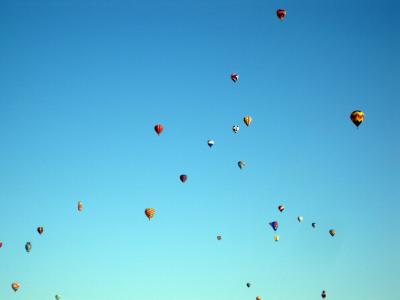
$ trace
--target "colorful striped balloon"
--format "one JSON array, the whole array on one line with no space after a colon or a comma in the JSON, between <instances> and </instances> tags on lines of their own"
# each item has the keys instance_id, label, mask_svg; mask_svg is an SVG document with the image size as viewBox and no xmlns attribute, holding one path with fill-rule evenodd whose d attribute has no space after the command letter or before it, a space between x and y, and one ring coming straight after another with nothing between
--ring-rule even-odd
<instances>
[{"instance_id":1,"label":"colorful striped balloon","mask_svg":"<svg viewBox=\"0 0 400 300\"><path fill-rule=\"evenodd\" d=\"M354 124L358 127L364 120L365 119L365 115L362 111L356 110L351 113L350 118Z\"/></svg>"},{"instance_id":2,"label":"colorful striped balloon","mask_svg":"<svg viewBox=\"0 0 400 300\"><path fill-rule=\"evenodd\" d=\"M157 211L153 208L146 208L145 211L145 213L149 220L151 220L154 216L156 212Z\"/></svg>"}]
</instances>

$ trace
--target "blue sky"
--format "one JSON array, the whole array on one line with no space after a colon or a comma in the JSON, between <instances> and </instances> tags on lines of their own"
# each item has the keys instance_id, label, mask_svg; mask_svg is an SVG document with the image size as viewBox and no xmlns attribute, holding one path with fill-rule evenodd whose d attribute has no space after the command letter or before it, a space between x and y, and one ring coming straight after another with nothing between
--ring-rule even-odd
<instances>
[{"instance_id":1,"label":"blue sky","mask_svg":"<svg viewBox=\"0 0 400 300\"><path fill-rule=\"evenodd\" d=\"M320 299L321 290L326 290L330 299L394 299L400 297L397 284L400 273L399 205L400 159L399 126L396 119L399 103L400 63L399 4L394 1L239 1L235 0L203 1L175 0L167 1L37 1L4 1L0 1L0 199L0 239L4 244L0 251L0 299L52 299L57 292L65 299L231 300L252 299L259 295L268 300L296 299L301 300ZM357 130L348 116L357 108L364 111L367 119ZM267 224L274 220L280 221L278 244L273 241L274 232ZM146 207L156 207L157 215L150 223L143 214ZM274 15L277 8L287 8L287 18L282 22ZM158 123L164 124L165 131L158 137L152 128ZM22 288L15 294L9 287L14 280L20 282ZM253 116L253 123L246 129L242 120L245 115ZM239 72L240 80L236 85L228 78L232 72ZM79 214L76 209L78 199L84 201L85 211ZM32 241L32 252L27 254L23 248L27 241ZM230 130L235 123L242 127L237 136ZM247 166L241 171L237 166L238 160L246 160ZM183 185L179 180L179 174L188 174L188 181ZM46 232L40 237L36 232L36 226L43 226ZM332 239L327 232L333 227L338 234ZM209 150L207 139L215 139L215 146ZM278 204L285 204L285 213L277 211ZM304 215L304 223L297 223L297 215ZM311 221L318 223L316 231L311 228Z\"/></svg>"}]
</instances>

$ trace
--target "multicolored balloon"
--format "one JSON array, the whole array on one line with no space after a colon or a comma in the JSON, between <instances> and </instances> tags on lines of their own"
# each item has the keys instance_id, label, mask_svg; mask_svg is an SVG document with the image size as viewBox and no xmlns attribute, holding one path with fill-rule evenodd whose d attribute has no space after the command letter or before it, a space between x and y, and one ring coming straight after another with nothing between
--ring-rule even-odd
<instances>
[{"instance_id":1,"label":"multicolored balloon","mask_svg":"<svg viewBox=\"0 0 400 300\"><path fill-rule=\"evenodd\" d=\"M180 179L182 183L185 183L188 177L186 176L188 175L183 174L181 176L180 174Z\"/></svg>"},{"instance_id":2,"label":"multicolored balloon","mask_svg":"<svg viewBox=\"0 0 400 300\"><path fill-rule=\"evenodd\" d=\"M238 165L240 169L243 169L246 165L246 163L245 162L241 160L241 161L238 162Z\"/></svg>"},{"instance_id":3,"label":"multicolored balloon","mask_svg":"<svg viewBox=\"0 0 400 300\"><path fill-rule=\"evenodd\" d=\"M13 282L11 286L15 293L16 292L17 292L20 287L20 284L17 282Z\"/></svg>"},{"instance_id":4,"label":"multicolored balloon","mask_svg":"<svg viewBox=\"0 0 400 300\"><path fill-rule=\"evenodd\" d=\"M279 205L278 208L279 211L282 212L286 209L285 208L283 205Z\"/></svg>"},{"instance_id":5,"label":"multicolored balloon","mask_svg":"<svg viewBox=\"0 0 400 300\"><path fill-rule=\"evenodd\" d=\"M243 120L247 127L248 126L250 125L252 121L252 117L250 116L245 116Z\"/></svg>"},{"instance_id":6,"label":"multicolored balloon","mask_svg":"<svg viewBox=\"0 0 400 300\"><path fill-rule=\"evenodd\" d=\"M37 231L40 235L44 232L44 228L43 227L39 227L38 226Z\"/></svg>"},{"instance_id":7,"label":"multicolored balloon","mask_svg":"<svg viewBox=\"0 0 400 300\"><path fill-rule=\"evenodd\" d=\"M233 82L237 82L239 79L239 75L236 73L232 73L231 75L231 79Z\"/></svg>"},{"instance_id":8,"label":"multicolored balloon","mask_svg":"<svg viewBox=\"0 0 400 300\"><path fill-rule=\"evenodd\" d=\"M364 121L365 117L365 116L364 112L358 110L351 112L350 118L354 124L358 127Z\"/></svg>"},{"instance_id":9,"label":"multicolored balloon","mask_svg":"<svg viewBox=\"0 0 400 300\"><path fill-rule=\"evenodd\" d=\"M279 225L278 221L274 221L269 223L270 225L273 229L275 231L278 229Z\"/></svg>"},{"instance_id":10,"label":"multicolored balloon","mask_svg":"<svg viewBox=\"0 0 400 300\"><path fill-rule=\"evenodd\" d=\"M336 235L336 230L335 229L331 229L330 231L329 229L329 232L332 237Z\"/></svg>"},{"instance_id":11,"label":"multicolored balloon","mask_svg":"<svg viewBox=\"0 0 400 300\"><path fill-rule=\"evenodd\" d=\"M164 126L161 124L156 124L158 125L155 125L154 129L159 136L163 131L164 129Z\"/></svg>"},{"instance_id":12,"label":"multicolored balloon","mask_svg":"<svg viewBox=\"0 0 400 300\"><path fill-rule=\"evenodd\" d=\"M32 248L32 246L31 242L27 242L25 245L25 249L28 254L31 250Z\"/></svg>"},{"instance_id":13,"label":"multicolored balloon","mask_svg":"<svg viewBox=\"0 0 400 300\"><path fill-rule=\"evenodd\" d=\"M285 19L287 13L285 9L278 9L277 11L277 15L280 20L284 20L284 17Z\"/></svg>"},{"instance_id":14,"label":"multicolored balloon","mask_svg":"<svg viewBox=\"0 0 400 300\"><path fill-rule=\"evenodd\" d=\"M261 296L257 296L256 299L257 300L262 300Z\"/></svg>"},{"instance_id":15,"label":"multicolored balloon","mask_svg":"<svg viewBox=\"0 0 400 300\"><path fill-rule=\"evenodd\" d=\"M83 211L83 203L84 202L80 201L79 200L78 205L77 207L79 212Z\"/></svg>"},{"instance_id":16,"label":"multicolored balloon","mask_svg":"<svg viewBox=\"0 0 400 300\"><path fill-rule=\"evenodd\" d=\"M234 133L238 133L240 129L241 128L237 125L234 125L232 128L232 129Z\"/></svg>"},{"instance_id":17,"label":"multicolored balloon","mask_svg":"<svg viewBox=\"0 0 400 300\"><path fill-rule=\"evenodd\" d=\"M153 208L146 208L145 210L145 214L148 218L150 220L153 218L156 212L157 211Z\"/></svg>"}]
</instances>

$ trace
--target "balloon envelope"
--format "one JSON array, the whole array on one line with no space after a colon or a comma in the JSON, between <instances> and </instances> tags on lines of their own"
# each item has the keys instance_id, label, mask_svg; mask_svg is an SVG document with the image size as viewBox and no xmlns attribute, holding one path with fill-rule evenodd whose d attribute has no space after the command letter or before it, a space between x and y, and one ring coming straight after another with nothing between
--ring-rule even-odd
<instances>
[{"instance_id":1,"label":"balloon envelope","mask_svg":"<svg viewBox=\"0 0 400 300\"><path fill-rule=\"evenodd\" d=\"M20 284L18 282L14 282L14 284L13 282L11 286L12 288L15 292L20 288Z\"/></svg>"},{"instance_id":2,"label":"balloon envelope","mask_svg":"<svg viewBox=\"0 0 400 300\"><path fill-rule=\"evenodd\" d=\"M279 241L280 238L279 235L275 235L274 238L275 241Z\"/></svg>"},{"instance_id":3,"label":"balloon envelope","mask_svg":"<svg viewBox=\"0 0 400 300\"><path fill-rule=\"evenodd\" d=\"M241 128L237 125L234 125L232 128L232 129L234 133L238 133L240 129Z\"/></svg>"},{"instance_id":4,"label":"balloon envelope","mask_svg":"<svg viewBox=\"0 0 400 300\"><path fill-rule=\"evenodd\" d=\"M282 212L286 209L285 208L283 205L279 205L278 208L279 211Z\"/></svg>"},{"instance_id":5,"label":"balloon envelope","mask_svg":"<svg viewBox=\"0 0 400 300\"><path fill-rule=\"evenodd\" d=\"M221 240L222 238L221 234L220 236L219 234L217 237L217 240Z\"/></svg>"},{"instance_id":6,"label":"balloon envelope","mask_svg":"<svg viewBox=\"0 0 400 300\"><path fill-rule=\"evenodd\" d=\"M252 284L248 283L246 285L249 289L251 285Z\"/></svg>"},{"instance_id":7,"label":"balloon envelope","mask_svg":"<svg viewBox=\"0 0 400 300\"><path fill-rule=\"evenodd\" d=\"M44 228L42 227L38 227L37 230L38 233L41 234L44 232Z\"/></svg>"},{"instance_id":8,"label":"balloon envelope","mask_svg":"<svg viewBox=\"0 0 400 300\"><path fill-rule=\"evenodd\" d=\"M336 235L336 230L335 229L331 229L330 231L329 229L329 232L332 237Z\"/></svg>"},{"instance_id":9,"label":"balloon envelope","mask_svg":"<svg viewBox=\"0 0 400 300\"><path fill-rule=\"evenodd\" d=\"M316 228L316 223L313 223L311 224L313 228Z\"/></svg>"},{"instance_id":10,"label":"balloon envelope","mask_svg":"<svg viewBox=\"0 0 400 300\"><path fill-rule=\"evenodd\" d=\"M246 163L243 161L239 161L238 164L239 168L242 169L246 166Z\"/></svg>"},{"instance_id":11,"label":"balloon envelope","mask_svg":"<svg viewBox=\"0 0 400 300\"><path fill-rule=\"evenodd\" d=\"M187 179L187 175L183 174L181 176L180 174L180 179L182 183L185 183Z\"/></svg>"},{"instance_id":12,"label":"balloon envelope","mask_svg":"<svg viewBox=\"0 0 400 300\"><path fill-rule=\"evenodd\" d=\"M145 213L149 220L153 218L156 212L157 211L153 208L146 208L145 211Z\"/></svg>"},{"instance_id":13,"label":"balloon envelope","mask_svg":"<svg viewBox=\"0 0 400 300\"><path fill-rule=\"evenodd\" d=\"M25 245L25 248L26 252L30 253L28 252L30 252L32 248L32 244L29 242L28 241Z\"/></svg>"},{"instance_id":14,"label":"balloon envelope","mask_svg":"<svg viewBox=\"0 0 400 300\"><path fill-rule=\"evenodd\" d=\"M268 224L270 224L270 225L273 229L275 231L278 229L279 225L278 221L274 221Z\"/></svg>"},{"instance_id":15,"label":"balloon envelope","mask_svg":"<svg viewBox=\"0 0 400 300\"><path fill-rule=\"evenodd\" d=\"M208 140L208 142L207 143L210 148L214 145L215 141L214 143L214 140Z\"/></svg>"},{"instance_id":16,"label":"balloon envelope","mask_svg":"<svg viewBox=\"0 0 400 300\"><path fill-rule=\"evenodd\" d=\"M324 300L325 299L327 295L326 294L325 290L323 290L321 294L321 296Z\"/></svg>"},{"instance_id":17,"label":"balloon envelope","mask_svg":"<svg viewBox=\"0 0 400 300\"><path fill-rule=\"evenodd\" d=\"M163 131L164 129L164 126L161 124L156 124L158 125L155 125L154 129L159 136Z\"/></svg>"},{"instance_id":18,"label":"balloon envelope","mask_svg":"<svg viewBox=\"0 0 400 300\"><path fill-rule=\"evenodd\" d=\"M360 111L361 110L356 110L351 113L350 118L354 124L358 127L364 120L365 119L365 115L364 112Z\"/></svg>"},{"instance_id":19,"label":"balloon envelope","mask_svg":"<svg viewBox=\"0 0 400 300\"><path fill-rule=\"evenodd\" d=\"M251 124L252 120L251 116L245 116L243 120L246 126L249 126Z\"/></svg>"},{"instance_id":20,"label":"balloon envelope","mask_svg":"<svg viewBox=\"0 0 400 300\"><path fill-rule=\"evenodd\" d=\"M302 222L304 219L304 217L302 216L300 216L297 218L299 222Z\"/></svg>"},{"instance_id":21,"label":"balloon envelope","mask_svg":"<svg viewBox=\"0 0 400 300\"><path fill-rule=\"evenodd\" d=\"M60 295L56 295L55 298L56 300L60 300L61 298L61 296Z\"/></svg>"},{"instance_id":22,"label":"balloon envelope","mask_svg":"<svg viewBox=\"0 0 400 300\"><path fill-rule=\"evenodd\" d=\"M284 9L278 9L277 11L277 15L280 20L283 20L286 16L286 10Z\"/></svg>"},{"instance_id":23,"label":"balloon envelope","mask_svg":"<svg viewBox=\"0 0 400 300\"><path fill-rule=\"evenodd\" d=\"M84 202L80 201L78 203L78 211L81 211L79 212L83 211L83 203Z\"/></svg>"},{"instance_id":24,"label":"balloon envelope","mask_svg":"<svg viewBox=\"0 0 400 300\"><path fill-rule=\"evenodd\" d=\"M232 73L231 75L231 79L233 82L237 82L239 78L239 75L236 73Z\"/></svg>"}]
</instances>

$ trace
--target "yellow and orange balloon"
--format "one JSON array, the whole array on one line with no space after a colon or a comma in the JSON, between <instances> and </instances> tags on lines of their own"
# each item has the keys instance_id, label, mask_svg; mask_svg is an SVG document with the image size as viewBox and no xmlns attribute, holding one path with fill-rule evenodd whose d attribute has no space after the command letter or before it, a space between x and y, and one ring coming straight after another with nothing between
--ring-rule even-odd
<instances>
[{"instance_id":1,"label":"yellow and orange balloon","mask_svg":"<svg viewBox=\"0 0 400 300\"><path fill-rule=\"evenodd\" d=\"M20 284L17 282L13 282L11 286L15 293L20 287Z\"/></svg>"},{"instance_id":2,"label":"yellow and orange balloon","mask_svg":"<svg viewBox=\"0 0 400 300\"><path fill-rule=\"evenodd\" d=\"M364 120L365 119L365 115L364 112L358 110L351 112L350 118L354 124L358 127Z\"/></svg>"},{"instance_id":3,"label":"yellow and orange balloon","mask_svg":"<svg viewBox=\"0 0 400 300\"><path fill-rule=\"evenodd\" d=\"M247 127L248 126L250 125L252 121L252 117L250 116L245 116L243 120Z\"/></svg>"},{"instance_id":4,"label":"yellow and orange balloon","mask_svg":"<svg viewBox=\"0 0 400 300\"><path fill-rule=\"evenodd\" d=\"M157 211L153 208L146 208L145 210L145 214L148 218L150 220L153 218L156 212Z\"/></svg>"}]
</instances>

